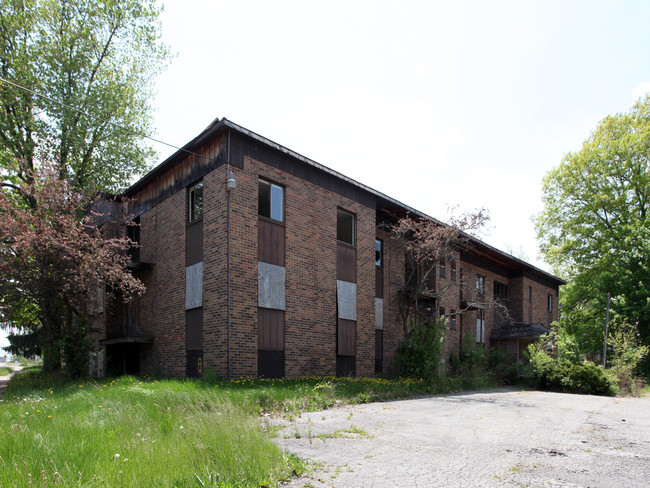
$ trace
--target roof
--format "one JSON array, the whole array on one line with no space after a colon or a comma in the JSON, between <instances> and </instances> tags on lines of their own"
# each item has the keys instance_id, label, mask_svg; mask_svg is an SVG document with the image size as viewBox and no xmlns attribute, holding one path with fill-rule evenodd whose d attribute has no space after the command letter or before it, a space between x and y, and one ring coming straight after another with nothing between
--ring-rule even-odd
<instances>
[{"instance_id":1,"label":"roof","mask_svg":"<svg viewBox=\"0 0 650 488\"><path fill-rule=\"evenodd\" d=\"M399 207L406 212L431 220L442 225L446 225L441 221L340 173L233 122L225 118L216 118L201 133L135 183L124 192L124 196L133 196L140 190L160 177L171 168L186 158L188 154L195 154L201 145L223 131L229 130L237 132L274 149L316 169L329 174L374 196L379 200ZM473 236L469 236L475 250L481 254L499 262L505 267L510 268L526 269L541 275L560 285L567 283L558 277L494 247Z\"/></svg>"},{"instance_id":2,"label":"roof","mask_svg":"<svg viewBox=\"0 0 650 488\"><path fill-rule=\"evenodd\" d=\"M499 340L520 339L528 338L529 339L536 338L551 331L548 328L539 323L515 323L507 325L501 327L492 329L490 335L490 340L493 341Z\"/></svg>"}]
</instances>

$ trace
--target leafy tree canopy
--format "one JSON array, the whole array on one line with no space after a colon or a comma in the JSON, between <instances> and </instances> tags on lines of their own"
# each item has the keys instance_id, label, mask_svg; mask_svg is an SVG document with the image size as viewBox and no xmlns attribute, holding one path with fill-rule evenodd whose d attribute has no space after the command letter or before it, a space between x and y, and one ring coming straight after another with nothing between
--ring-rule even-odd
<instances>
[{"instance_id":1,"label":"leafy tree canopy","mask_svg":"<svg viewBox=\"0 0 650 488\"><path fill-rule=\"evenodd\" d=\"M148 101L152 98L154 78L165 65L168 58L167 48L160 43L159 8L153 0L0 0L0 99L0 164L5 188L22 182L29 183L30 175L45 161L56 162L62 179L67 178L77 188L116 192L128 185L129 180L146 169L154 155L139 135L151 132L151 108Z\"/></svg>"},{"instance_id":2,"label":"leafy tree canopy","mask_svg":"<svg viewBox=\"0 0 650 488\"><path fill-rule=\"evenodd\" d=\"M615 325L617 321L627 321L637 327L645 344L650 343L650 244L650 224L648 212L650 205L650 96L646 96L633 105L631 112L606 117L584 143L580 151L567 154L559 166L547 174L543 181L544 210L536 217L536 228L542 254L553 267L554 271L569 282L564 288L561 326L580 339L584 352L596 352L602 348L606 293L610 292L615 299L612 303L612 318Z\"/></svg>"}]
</instances>

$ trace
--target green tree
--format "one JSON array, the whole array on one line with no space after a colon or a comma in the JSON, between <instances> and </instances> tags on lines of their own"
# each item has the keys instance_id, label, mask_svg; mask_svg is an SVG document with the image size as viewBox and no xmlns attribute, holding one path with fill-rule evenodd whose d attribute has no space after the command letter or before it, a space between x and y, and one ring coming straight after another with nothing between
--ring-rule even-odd
<instances>
[{"instance_id":1,"label":"green tree","mask_svg":"<svg viewBox=\"0 0 650 488\"><path fill-rule=\"evenodd\" d=\"M650 304L648 300L650 288L650 223L648 219L650 200L650 96L646 96L634 104L630 112L606 117L584 143L580 151L567 154L560 165L547 174L543 182L544 209L536 218L536 228L542 254L557 273L568 281L563 291L560 327L565 333L573 335L580 343L582 352L591 353L602 350L604 330L605 300L607 292L617 299L611 303L613 317L623 319L638 328L643 344L650 344ZM650 372L650 362L643 365L646 373Z\"/></svg>"},{"instance_id":2,"label":"green tree","mask_svg":"<svg viewBox=\"0 0 650 488\"><path fill-rule=\"evenodd\" d=\"M136 175L146 170L154 155L139 134L150 133L152 111L149 102L152 98L154 78L167 63L168 49L160 43L159 8L153 0L0 0L0 161L3 177L2 186L16 189L19 182L30 183L29 178L43 161L55 162L60 169L60 178L67 178L78 190L119 191Z\"/></svg>"}]
</instances>

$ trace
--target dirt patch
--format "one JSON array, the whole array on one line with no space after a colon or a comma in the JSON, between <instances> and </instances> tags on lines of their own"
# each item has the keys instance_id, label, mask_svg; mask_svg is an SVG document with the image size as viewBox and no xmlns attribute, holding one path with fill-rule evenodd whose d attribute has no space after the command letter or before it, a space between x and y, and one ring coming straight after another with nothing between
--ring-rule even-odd
<instances>
[{"instance_id":1,"label":"dirt patch","mask_svg":"<svg viewBox=\"0 0 650 488\"><path fill-rule=\"evenodd\" d=\"M650 477L650 398L614 398L501 389L494 391L438 396L430 398L363 405L304 414L293 422L273 420L282 427L278 435L278 443L287 450L317 463L317 468L311 476L292 481L290 487L525 487L646 487ZM357 435L341 435L353 431Z\"/></svg>"}]
</instances>

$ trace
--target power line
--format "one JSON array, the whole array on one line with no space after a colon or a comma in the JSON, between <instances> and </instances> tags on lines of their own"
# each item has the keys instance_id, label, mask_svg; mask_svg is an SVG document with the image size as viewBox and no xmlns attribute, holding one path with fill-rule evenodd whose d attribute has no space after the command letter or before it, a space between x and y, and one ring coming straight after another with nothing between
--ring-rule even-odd
<instances>
[{"instance_id":1,"label":"power line","mask_svg":"<svg viewBox=\"0 0 650 488\"><path fill-rule=\"evenodd\" d=\"M65 103L54 99L44 94L38 92L29 88L1 77L0 76L0 81L32 94L38 97L60 105L85 116L113 126L119 129L123 130L132 134L152 141L202 158L209 159L205 156L161 140L157 139L122 126L116 123L88 113Z\"/></svg>"}]
</instances>

